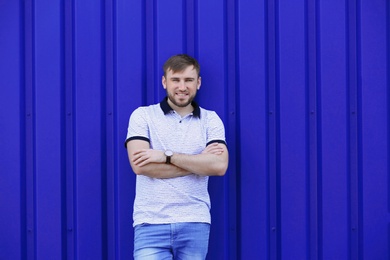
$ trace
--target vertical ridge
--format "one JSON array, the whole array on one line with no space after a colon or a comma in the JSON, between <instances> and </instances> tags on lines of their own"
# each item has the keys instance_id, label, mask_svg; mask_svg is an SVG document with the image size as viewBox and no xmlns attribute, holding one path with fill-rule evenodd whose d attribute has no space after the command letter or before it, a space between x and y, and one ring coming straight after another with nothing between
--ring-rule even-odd
<instances>
[{"instance_id":1,"label":"vertical ridge","mask_svg":"<svg viewBox=\"0 0 390 260\"><path fill-rule=\"evenodd\" d=\"M363 141L362 132L363 127L362 122L362 77L361 52L362 54L361 41L362 37L361 36L361 0L357 0L356 19L356 40L357 38L356 47L356 82L357 80L356 89L356 107L357 115L356 119L357 135L356 139L357 143L357 152L356 159L357 157L356 185L355 189L356 209L355 207L356 215L356 236L355 240L356 246L355 250L357 255L357 259L363 259L363 242L362 244L363 236L363 176L362 178L363 170L363 154L362 145Z\"/></svg>"},{"instance_id":2,"label":"vertical ridge","mask_svg":"<svg viewBox=\"0 0 390 260\"><path fill-rule=\"evenodd\" d=\"M154 1L145 1L145 55L146 77L145 96L143 99L144 104L150 104L155 102L156 94L156 88L155 84L156 78L156 74L155 70L156 64L155 60L156 44L155 45L156 37L155 32L156 28L155 24L156 22L155 8L156 2Z\"/></svg>"},{"instance_id":3,"label":"vertical ridge","mask_svg":"<svg viewBox=\"0 0 390 260\"><path fill-rule=\"evenodd\" d=\"M194 0L194 56L195 58L199 58L199 37L199 13L198 15L199 9L198 4L198 0Z\"/></svg>"},{"instance_id":4,"label":"vertical ridge","mask_svg":"<svg viewBox=\"0 0 390 260\"><path fill-rule=\"evenodd\" d=\"M117 259L117 242L116 217L117 208L116 183L115 151L115 130L114 119L116 115L114 110L115 88L115 60L116 56L115 47L115 41L116 37L115 32L115 19L116 1L105 1L103 6L104 8L104 30L103 41L104 45L103 52L104 62L103 75L105 75L102 86L102 94L103 112L102 125L104 140L102 146L102 160L103 164L102 187L102 211L103 219L102 223L103 227L103 245L106 245L103 249L103 257L110 259Z\"/></svg>"},{"instance_id":5,"label":"vertical ridge","mask_svg":"<svg viewBox=\"0 0 390 260\"><path fill-rule=\"evenodd\" d=\"M348 46L347 61L347 69L348 73L347 80L347 84L349 96L348 101L348 115L347 122L349 131L348 134L348 140L349 156L348 160L349 178L348 190L349 194L349 237L350 255L351 259L359 259L359 234L360 230L359 225L359 118L360 116L358 91L359 87L358 76L358 55L358 5L357 1L349 0L347 3L347 42Z\"/></svg>"},{"instance_id":6,"label":"vertical ridge","mask_svg":"<svg viewBox=\"0 0 390 260\"><path fill-rule=\"evenodd\" d=\"M66 26L65 3L62 3L60 12L61 14L61 29L60 27L61 33L60 39L61 49L61 71L60 75L61 79L60 87L61 85L60 95L61 105L60 112L61 116L60 125L61 123L60 129L61 133L60 134L61 139L60 143L61 147L60 155L61 165L61 254L62 258L67 259L67 218L66 214L67 210L67 202L66 191L67 185L66 158L66 139L67 135L66 126L66 120L67 116L66 109L66 87L65 78L66 80L65 69L66 65L65 62L66 58L65 49L65 30Z\"/></svg>"},{"instance_id":7,"label":"vertical ridge","mask_svg":"<svg viewBox=\"0 0 390 260\"><path fill-rule=\"evenodd\" d=\"M74 200L74 195L75 191L74 184L74 151L75 147L74 142L74 106L73 102L74 88L74 13L74 1L64 1L64 89L64 97L65 121L65 140L64 144L65 146L65 167L64 171L65 173L65 199L66 203L64 211L65 219L65 227L66 237L64 253L64 257L68 258L74 258L75 254L75 232L74 213L75 209Z\"/></svg>"},{"instance_id":8,"label":"vertical ridge","mask_svg":"<svg viewBox=\"0 0 390 260\"><path fill-rule=\"evenodd\" d=\"M308 224L308 257L311 259L321 259L320 238L320 228L319 219L321 215L319 212L320 208L319 201L319 187L320 179L318 169L319 148L318 141L318 122L320 122L319 115L320 115L317 100L319 96L319 82L318 78L319 68L318 55L317 51L318 45L317 37L318 23L318 2L307 0L306 3L306 40L307 48L306 57L307 105L307 137L308 141L307 154L307 162L308 166L307 177Z\"/></svg>"},{"instance_id":9,"label":"vertical ridge","mask_svg":"<svg viewBox=\"0 0 390 260\"><path fill-rule=\"evenodd\" d=\"M32 0L24 1L24 25L24 91L25 117L24 143L25 155L25 163L24 167L25 179L25 186L21 188L25 190L25 198L26 216L25 223L26 249L26 259L34 259L36 256L36 216L35 175L35 102L34 69L34 4Z\"/></svg>"},{"instance_id":10,"label":"vertical ridge","mask_svg":"<svg viewBox=\"0 0 390 260\"><path fill-rule=\"evenodd\" d=\"M196 0L188 0L183 3L184 9L184 13L183 11L184 16L183 21L184 21L183 32L184 37L183 41L184 43L183 47L184 53L186 53L196 58L197 58L197 50L196 52L197 46L197 23Z\"/></svg>"},{"instance_id":11,"label":"vertical ridge","mask_svg":"<svg viewBox=\"0 0 390 260\"><path fill-rule=\"evenodd\" d=\"M281 259L280 228L280 199L279 188L280 184L279 175L279 169L278 164L280 159L278 146L279 142L278 117L278 73L278 56L277 52L278 40L277 7L278 5L277 0L267 0L266 5L267 19L266 23L267 37L266 47L267 59L267 86L268 118L267 122L268 130L268 173L269 189L268 191L269 197L269 255L270 259Z\"/></svg>"},{"instance_id":12,"label":"vertical ridge","mask_svg":"<svg viewBox=\"0 0 390 260\"><path fill-rule=\"evenodd\" d=\"M387 36L386 38L387 44L386 43L387 48L386 50L387 54L387 58L386 62L387 70L387 86L390 86L390 3L388 0L387 3L386 8L386 12L387 32L386 30ZM390 162L390 135L388 131L387 140L387 156L388 160L386 161ZM390 92L388 88L387 89L387 94L386 92L387 102L387 111L390 111ZM390 214L390 178L388 181L388 211ZM390 113L388 113L387 120L387 129L390 129ZM390 176L390 165L388 164L387 166L388 176ZM390 224L389 226L389 235L390 233Z\"/></svg>"},{"instance_id":13,"label":"vertical ridge","mask_svg":"<svg viewBox=\"0 0 390 260\"><path fill-rule=\"evenodd\" d=\"M237 119L238 114L237 107L238 93L237 88L239 83L238 80L237 57L238 53L237 48L237 43L236 34L237 36L236 4L236 0L227 0L225 7L225 21L226 29L224 27L226 43L225 49L226 55L226 80L227 88L225 100L227 101L226 106L228 125L229 148L232 150L229 168L234 170L235 173L240 173L237 171L238 159L236 152L238 149L236 149L238 128ZM237 190L240 185L239 181L240 177L235 174L229 174L227 179L224 180L228 182L228 187L227 194L225 194L227 205L229 219L226 223L226 229L230 231L228 234L229 238L227 242L228 255L230 259L238 259L239 252L237 248L239 244L239 238L237 238L238 231L237 228L239 222L237 220Z\"/></svg>"}]
</instances>

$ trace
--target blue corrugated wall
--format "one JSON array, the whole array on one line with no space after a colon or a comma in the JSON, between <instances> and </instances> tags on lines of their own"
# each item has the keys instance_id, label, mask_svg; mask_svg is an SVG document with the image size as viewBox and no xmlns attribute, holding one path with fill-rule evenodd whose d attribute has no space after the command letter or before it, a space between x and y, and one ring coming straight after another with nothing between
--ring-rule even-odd
<instances>
[{"instance_id":1,"label":"blue corrugated wall","mask_svg":"<svg viewBox=\"0 0 390 260\"><path fill-rule=\"evenodd\" d=\"M129 1L63 0L0 1L0 193L0 259L132 259L132 207L135 180L123 145L130 113L138 106L159 102L165 94L161 84L162 64L170 56L177 53L187 53L198 58L202 67L202 86L198 99L201 106L217 111L225 123L230 155L228 174L222 178L211 178L209 190L212 198L212 229L208 259L367 259L384 260L390 258L389 125L390 3L385 0L214 0Z\"/></svg>"}]
</instances>

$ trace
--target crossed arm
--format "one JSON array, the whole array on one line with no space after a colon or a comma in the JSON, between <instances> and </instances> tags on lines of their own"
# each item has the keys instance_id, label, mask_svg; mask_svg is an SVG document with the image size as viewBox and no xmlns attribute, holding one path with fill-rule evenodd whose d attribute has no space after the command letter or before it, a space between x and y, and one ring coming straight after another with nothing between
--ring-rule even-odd
<instances>
[{"instance_id":1,"label":"crossed arm","mask_svg":"<svg viewBox=\"0 0 390 260\"><path fill-rule=\"evenodd\" d=\"M133 171L138 175L143 175L155 178L171 178L195 174L203 176L223 176L227 170L228 164L228 151L225 144L217 143L213 143L207 146L200 154L192 155L176 153L171 157L171 164L165 164L166 158L164 154L164 151L151 149L148 142L141 140L130 140L127 145L128 157Z\"/></svg>"}]
</instances>

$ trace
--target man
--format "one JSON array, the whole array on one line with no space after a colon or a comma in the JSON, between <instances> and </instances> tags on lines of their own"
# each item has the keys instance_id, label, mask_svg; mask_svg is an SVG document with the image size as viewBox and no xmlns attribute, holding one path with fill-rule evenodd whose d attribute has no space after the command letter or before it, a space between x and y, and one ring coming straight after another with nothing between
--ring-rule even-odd
<instances>
[{"instance_id":1,"label":"man","mask_svg":"<svg viewBox=\"0 0 390 260\"><path fill-rule=\"evenodd\" d=\"M167 60L163 67L164 73L162 80L162 84L167 93L167 97L160 103L136 109L130 117L126 142L129 159L133 171L137 175L133 217L134 221L134 259L205 259L207 253L210 227L210 201L207 189L208 181L208 176L224 176L228 166L228 151L226 146L224 126L221 120L215 112L201 108L194 100L195 96L201 85L200 66L195 59L187 55L175 55Z\"/></svg>"}]
</instances>

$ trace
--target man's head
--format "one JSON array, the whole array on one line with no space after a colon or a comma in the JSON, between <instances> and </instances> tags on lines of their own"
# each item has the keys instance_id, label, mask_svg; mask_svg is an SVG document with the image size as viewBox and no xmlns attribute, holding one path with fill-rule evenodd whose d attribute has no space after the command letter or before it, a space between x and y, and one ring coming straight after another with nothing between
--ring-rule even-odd
<instances>
[{"instance_id":1,"label":"man's head","mask_svg":"<svg viewBox=\"0 0 390 260\"><path fill-rule=\"evenodd\" d=\"M199 78L200 70L200 66L196 59L195 59L188 55L184 54L180 54L171 57L166 61L163 67L165 77L167 76L167 72L171 70L173 73L180 72L184 71L187 67L192 66L196 71Z\"/></svg>"},{"instance_id":2,"label":"man's head","mask_svg":"<svg viewBox=\"0 0 390 260\"><path fill-rule=\"evenodd\" d=\"M164 75L162 78L162 84L167 93L168 98L168 102L171 107L177 111L181 109L191 108L191 103L195 97L201 85L201 78L199 75L200 67L197 61L193 58L187 55L177 55L168 59L163 68L164 70Z\"/></svg>"}]
</instances>

